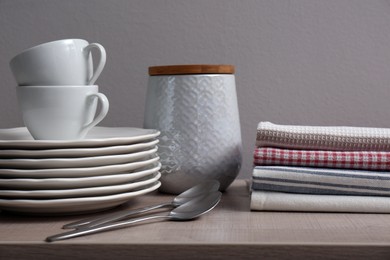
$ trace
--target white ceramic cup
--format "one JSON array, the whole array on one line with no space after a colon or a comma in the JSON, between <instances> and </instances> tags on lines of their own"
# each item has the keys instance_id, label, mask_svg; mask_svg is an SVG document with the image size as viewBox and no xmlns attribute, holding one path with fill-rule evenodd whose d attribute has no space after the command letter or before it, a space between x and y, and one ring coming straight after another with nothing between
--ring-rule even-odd
<instances>
[{"instance_id":1,"label":"white ceramic cup","mask_svg":"<svg viewBox=\"0 0 390 260\"><path fill-rule=\"evenodd\" d=\"M106 53L104 47L97 43L90 43L81 39L65 39L41 44L23 51L11 59L10 63L10 67L16 81L19 86L30 86L37 85L41 86L58 85L93 85L101 73L106 63ZM97 64L98 64L94 72L91 51L94 47L100 52L100 59Z\"/></svg>"},{"instance_id":2,"label":"white ceramic cup","mask_svg":"<svg viewBox=\"0 0 390 260\"><path fill-rule=\"evenodd\" d=\"M17 87L17 96L24 123L35 140L72 140L84 138L88 131L104 119L109 109L109 104L108 100L104 94L98 92L98 85L76 85L60 86L23 86ZM98 99L100 103L100 111L95 117Z\"/></svg>"}]
</instances>

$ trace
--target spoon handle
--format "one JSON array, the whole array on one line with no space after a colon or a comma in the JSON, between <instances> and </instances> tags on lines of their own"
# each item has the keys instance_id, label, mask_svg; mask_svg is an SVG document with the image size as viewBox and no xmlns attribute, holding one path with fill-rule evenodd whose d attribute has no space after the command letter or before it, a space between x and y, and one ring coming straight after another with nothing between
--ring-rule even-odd
<instances>
[{"instance_id":1,"label":"spoon handle","mask_svg":"<svg viewBox=\"0 0 390 260\"><path fill-rule=\"evenodd\" d=\"M135 210L130 210L118 212L115 213L110 216L103 217L90 222L90 223L83 226L87 227L92 227L97 226L108 223L124 219L133 215L144 213L153 210L165 207L173 207L173 203L167 203L165 204L161 204L147 207Z\"/></svg>"},{"instance_id":2,"label":"spoon handle","mask_svg":"<svg viewBox=\"0 0 390 260\"><path fill-rule=\"evenodd\" d=\"M130 216L147 212L153 210L166 207L172 207L174 206L172 202L168 202L170 203L159 204L146 207L132 210L125 210L117 212L106 214L100 217L94 217L86 218L81 220L66 224L63 227L63 229L68 229L86 227L92 227L122 219Z\"/></svg>"},{"instance_id":3,"label":"spoon handle","mask_svg":"<svg viewBox=\"0 0 390 260\"><path fill-rule=\"evenodd\" d=\"M135 219L120 222L103 224L103 225L91 227L84 227L74 230L47 237L46 240L48 242L52 242L60 240L68 239L81 236L92 234L104 231L112 230L117 229L124 227L126 227L139 222L156 219L160 218L164 218L168 219L173 218L169 215L158 215L156 216L152 216Z\"/></svg>"}]
</instances>

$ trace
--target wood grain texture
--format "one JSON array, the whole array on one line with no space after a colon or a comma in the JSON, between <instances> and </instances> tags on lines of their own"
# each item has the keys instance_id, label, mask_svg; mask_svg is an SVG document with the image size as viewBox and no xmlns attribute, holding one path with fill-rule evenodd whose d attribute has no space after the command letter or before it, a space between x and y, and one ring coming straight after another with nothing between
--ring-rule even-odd
<instances>
[{"instance_id":1,"label":"wood grain texture","mask_svg":"<svg viewBox=\"0 0 390 260\"><path fill-rule=\"evenodd\" d=\"M88 236L52 243L43 242L47 236L61 232L61 225L87 216L40 217L0 214L0 259L31 259L32 255L38 259L91 259L150 259L154 258L171 259L248 259L260 257L278 259L343 259L384 259L390 257L390 216L386 214L363 214L276 212L251 212L249 208L249 192L245 180L237 180L224 194L221 202L216 209L196 220L187 222L155 222ZM135 208L170 200L172 195L153 193L130 202L121 208Z\"/></svg>"},{"instance_id":2,"label":"wood grain texture","mask_svg":"<svg viewBox=\"0 0 390 260\"><path fill-rule=\"evenodd\" d=\"M157 66L149 67L149 76L164 75L173 75L196 74L234 74L235 70L234 65L215 65L200 64L196 65L177 65L161 66Z\"/></svg>"}]
</instances>

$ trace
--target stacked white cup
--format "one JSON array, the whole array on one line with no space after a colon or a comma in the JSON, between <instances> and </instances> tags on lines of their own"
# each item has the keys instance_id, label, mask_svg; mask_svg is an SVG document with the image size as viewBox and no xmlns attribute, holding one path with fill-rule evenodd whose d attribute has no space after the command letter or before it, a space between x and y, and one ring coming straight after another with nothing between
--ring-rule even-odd
<instances>
[{"instance_id":1,"label":"stacked white cup","mask_svg":"<svg viewBox=\"0 0 390 260\"><path fill-rule=\"evenodd\" d=\"M84 138L88 131L102 121L109 109L109 102L105 95L98 92L98 86L94 84L105 66L106 60L106 53L104 47L97 43L90 43L81 39L64 39L38 45L23 51L11 59L10 68L17 82L17 96L24 123L35 140L68 140ZM96 48L100 54L96 69L94 71L91 50ZM100 103L100 112L95 117L98 99Z\"/></svg>"}]
</instances>

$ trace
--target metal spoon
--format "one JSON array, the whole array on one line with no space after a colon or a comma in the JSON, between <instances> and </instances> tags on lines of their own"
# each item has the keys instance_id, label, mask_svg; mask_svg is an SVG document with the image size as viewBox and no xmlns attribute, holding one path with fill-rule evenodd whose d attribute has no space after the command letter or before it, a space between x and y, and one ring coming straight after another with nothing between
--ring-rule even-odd
<instances>
[{"instance_id":1,"label":"metal spoon","mask_svg":"<svg viewBox=\"0 0 390 260\"><path fill-rule=\"evenodd\" d=\"M74 230L51 236L47 237L46 241L50 242L67 239L80 236L96 233L98 232L112 230L124 227L126 227L139 222L161 218L173 221L179 221L190 220L199 217L199 216L208 212L214 208L219 202L221 198L222 192L217 191L207 195L207 196L196 198L181 205L172 210L168 215L157 215L135 219L123 221L121 222L109 223L93 227L89 227L81 228Z\"/></svg>"},{"instance_id":2,"label":"metal spoon","mask_svg":"<svg viewBox=\"0 0 390 260\"><path fill-rule=\"evenodd\" d=\"M138 214L165 207L174 208L183 204L197 197L206 195L211 192L217 191L220 187L220 183L215 180L209 180L201 183L185 191L174 198L173 201L166 203L150 206L144 208L131 210L127 210L104 215L98 218L94 217L84 219L64 225L62 229L67 229L84 227L89 226L89 227L101 225L102 224L119 220Z\"/></svg>"}]
</instances>

